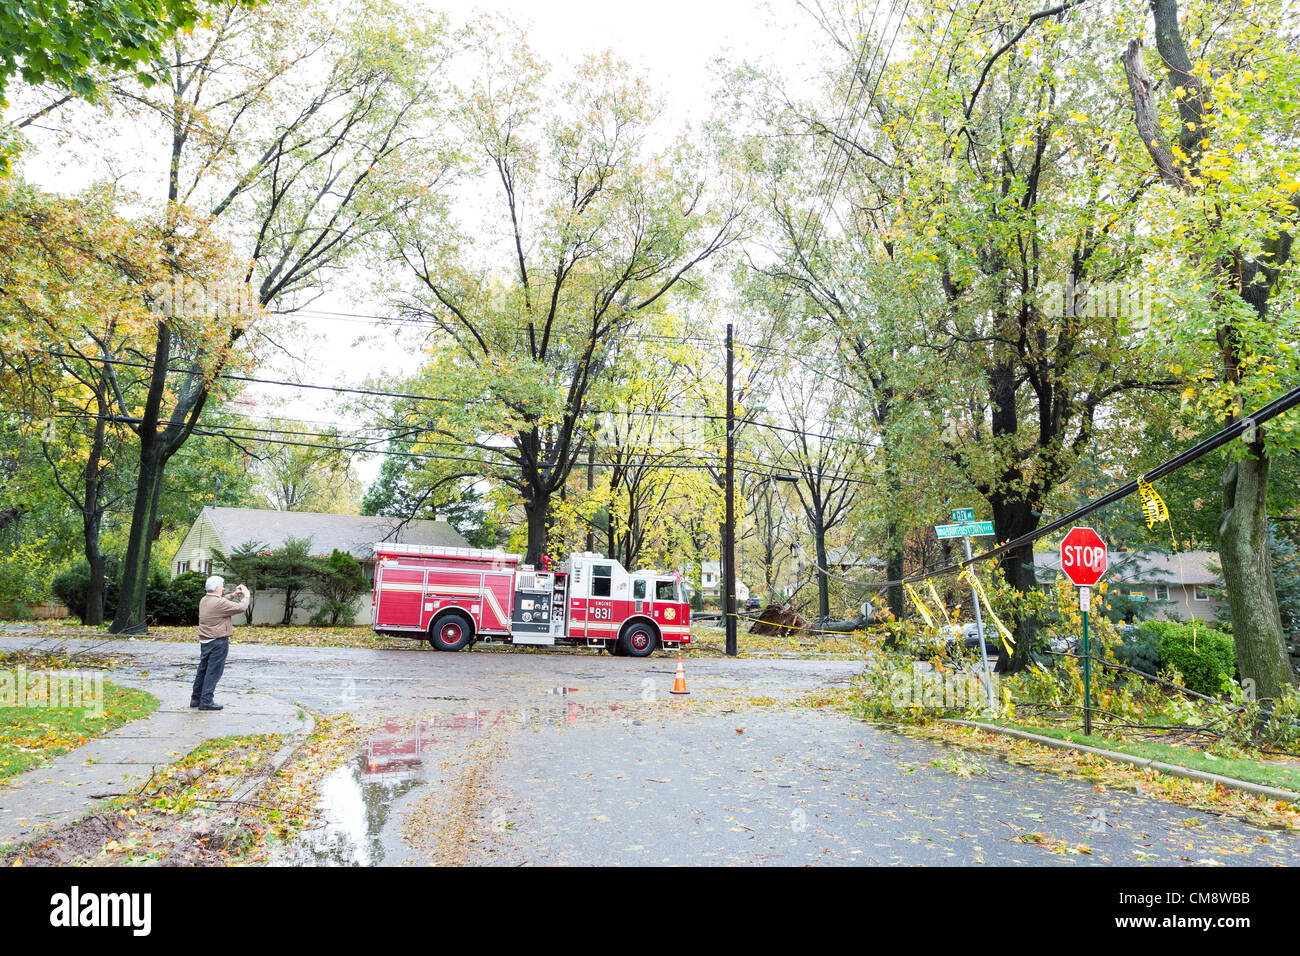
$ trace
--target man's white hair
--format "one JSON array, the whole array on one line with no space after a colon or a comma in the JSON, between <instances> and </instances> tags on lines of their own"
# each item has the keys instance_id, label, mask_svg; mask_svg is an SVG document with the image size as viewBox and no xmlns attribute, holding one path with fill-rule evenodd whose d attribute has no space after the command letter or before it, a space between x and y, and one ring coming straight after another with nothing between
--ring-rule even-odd
<instances>
[{"instance_id":1,"label":"man's white hair","mask_svg":"<svg viewBox=\"0 0 1300 956\"><path fill-rule=\"evenodd\" d=\"M219 575L210 575L205 582L205 591L208 593L213 593L223 588L224 584L224 578Z\"/></svg>"}]
</instances>

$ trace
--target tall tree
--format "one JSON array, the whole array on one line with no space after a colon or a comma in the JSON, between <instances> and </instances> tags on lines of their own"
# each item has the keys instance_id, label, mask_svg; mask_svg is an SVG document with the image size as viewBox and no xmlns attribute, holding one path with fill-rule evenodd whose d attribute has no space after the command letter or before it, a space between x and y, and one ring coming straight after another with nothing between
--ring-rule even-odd
<instances>
[{"instance_id":1,"label":"tall tree","mask_svg":"<svg viewBox=\"0 0 1300 956\"><path fill-rule=\"evenodd\" d=\"M464 414L442 414L430 429L480 456L486 473L521 500L528 524L527 560L537 562L546 548L554 500L583 454L590 394L611 368L611 345L666 304L669 293L688 290L691 273L734 241L739 210L733 203L711 201L709 177L701 154L681 138L665 150L652 150L648 140L659 109L645 83L611 55L588 57L563 82L555 83L516 29L483 23L476 33L476 77L462 93L458 121L470 154L459 208L468 221L485 224L492 241L474 240L455 222L453 200L429 188L422 214L409 216L393 230L393 252L413 276L413 289L399 301L406 314L434 322L446 341L427 374L441 393L463 397ZM471 200L492 190L491 207L481 211Z\"/></svg>"},{"instance_id":2,"label":"tall tree","mask_svg":"<svg viewBox=\"0 0 1300 956\"><path fill-rule=\"evenodd\" d=\"M391 184L433 135L428 122L438 106L439 65L446 56L444 19L419 21L390 5L351 6L330 19L297 0L283 0L259 8L228 7L207 28L173 40L164 81L154 88L119 82L111 88L117 100L156 118L166 173L160 193L165 249L172 262L171 282L153 293L159 316L144 359L150 374L147 394L136 409L118 399L140 443L137 483L114 632L132 632L144 629L144 601L163 479L168 462L191 437L221 375L257 335L256 322L261 310L299 307L375 233L403 200ZM213 291L232 287L229 271L194 267L192 248L217 231L233 236L234 253L243 261L228 302ZM420 154L420 167L437 166L440 154L436 146ZM104 356L111 377L117 365Z\"/></svg>"},{"instance_id":3,"label":"tall tree","mask_svg":"<svg viewBox=\"0 0 1300 956\"><path fill-rule=\"evenodd\" d=\"M1298 371L1293 344L1300 335L1294 291L1288 288L1300 190L1297 71L1300 67L1294 13L1283 2L1251 5L1190 3L1183 18L1177 0L1150 0L1158 66L1167 79L1163 86L1152 81L1141 35L1129 42L1122 57L1133 109L1132 120L1148 159L1166 191L1169 203L1157 229L1186 266L1175 294L1185 312L1182 321L1165 325L1166 334L1207 343L1215 354L1209 380L1196 373L1189 390L1206 419L1233 423L1249 408L1272 397L1283 382L1294 382ZM1289 424L1248 429L1224 470L1217 535L1239 668L1261 697L1274 697L1295 680L1288 661L1270 556L1267 516L1272 455L1298 447Z\"/></svg>"}]
</instances>

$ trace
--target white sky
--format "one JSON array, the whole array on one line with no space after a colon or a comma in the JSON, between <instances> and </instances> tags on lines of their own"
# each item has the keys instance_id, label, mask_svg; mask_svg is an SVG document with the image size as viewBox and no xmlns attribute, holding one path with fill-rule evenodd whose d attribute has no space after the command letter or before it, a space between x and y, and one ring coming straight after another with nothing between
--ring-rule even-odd
<instances>
[{"instance_id":1,"label":"white sky","mask_svg":"<svg viewBox=\"0 0 1300 956\"><path fill-rule=\"evenodd\" d=\"M650 4L613 3L608 0L498 0L488 3L440 4L458 23L484 12L498 12L528 27L528 40L538 54L559 69L587 54L609 49L646 75L653 89L665 99L665 111L660 123L666 140L686 122L698 125L710 113L714 86L714 60L721 55L734 62L744 59L774 62L789 76L805 80L814 74L819 35L809 16L791 0L663 0ZM309 336L296 336L286 344L297 360L273 356L259 370L257 376L354 385L372 374L413 373L420 363L417 351L357 321L311 319ZM74 190L84 187L98 173L65 148L45 148L26 158L22 174L50 190ZM283 401L282 414L306 420L347 422L331 410L327 392L251 386L246 393L265 402ZM311 304L314 310L383 314L384 304L353 292L352 300L333 292ZM118 172L132 168L131 130L112 133L124 141ZM358 468L366 484L377 474L379 458L372 458ZM262 405L257 415L271 414L271 408Z\"/></svg>"}]
</instances>

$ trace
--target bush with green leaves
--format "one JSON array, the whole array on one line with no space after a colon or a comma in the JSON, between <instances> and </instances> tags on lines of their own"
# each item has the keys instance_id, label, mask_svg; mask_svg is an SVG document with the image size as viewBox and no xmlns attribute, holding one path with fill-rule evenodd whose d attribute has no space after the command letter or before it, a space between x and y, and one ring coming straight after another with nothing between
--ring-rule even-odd
<instances>
[{"instance_id":1,"label":"bush with green leaves","mask_svg":"<svg viewBox=\"0 0 1300 956\"><path fill-rule=\"evenodd\" d=\"M1154 635L1158 642L1159 656L1162 665L1175 667L1183 677L1186 687L1201 694L1214 695L1221 693L1223 678L1233 679L1237 670L1233 637L1199 622L1183 623L1168 621L1148 621L1139 626L1139 634Z\"/></svg>"},{"instance_id":2,"label":"bush with green leaves","mask_svg":"<svg viewBox=\"0 0 1300 956\"><path fill-rule=\"evenodd\" d=\"M169 579L157 569L150 576L146 597L146 620L151 623L167 625L197 625L198 602L203 596L206 576L199 572L187 572ZM86 615L86 599L90 576L89 564L81 560L54 577L51 588L55 596L84 622ZM104 615L106 620L112 618L116 609L118 590L118 561L110 557L106 574L104 593Z\"/></svg>"},{"instance_id":3,"label":"bush with green leaves","mask_svg":"<svg viewBox=\"0 0 1300 956\"><path fill-rule=\"evenodd\" d=\"M148 618L158 624L182 625L198 625L198 605L205 592L206 575L200 572L192 571L178 574L169 581L157 574L151 578L147 601Z\"/></svg>"},{"instance_id":4,"label":"bush with green leaves","mask_svg":"<svg viewBox=\"0 0 1300 956\"><path fill-rule=\"evenodd\" d=\"M355 621L357 599L370 588L361 565L347 553L335 549L330 556L319 563L312 589L323 600L309 622L314 625L352 625Z\"/></svg>"},{"instance_id":5,"label":"bush with green leaves","mask_svg":"<svg viewBox=\"0 0 1300 956\"><path fill-rule=\"evenodd\" d=\"M1122 643L1115 647L1114 654L1117 662L1152 676L1158 676L1161 666L1159 635L1153 631L1140 629L1122 638Z\"/></svg>"}]
</instances>

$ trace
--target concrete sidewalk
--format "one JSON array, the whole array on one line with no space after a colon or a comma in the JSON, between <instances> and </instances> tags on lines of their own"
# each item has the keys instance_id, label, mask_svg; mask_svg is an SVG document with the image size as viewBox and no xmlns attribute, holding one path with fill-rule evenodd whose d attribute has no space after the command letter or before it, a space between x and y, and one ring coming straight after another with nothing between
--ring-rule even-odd
<instances>
[{"instance_id":1,"label":"concrete sidewalk","mask_svg":"<svg viewBox=\"0 0 1300 956\"><path fill-rule=\"evenodd\" d=\"M65 824L85 814L107 796L127 793L142 786L158 770L180 759L206 740L220 737L295 733L310 721L299 720L300 708L263 694L230 692L217 696L226 709L215 713L191 710L186 706L189 688L173 681L151 680L111 674L112 682L145 690L161 700L160 708L151 716L126 724L33 770L0 782L0 846L25 840L38 830Z\"/></svg>"}]
</instances>

